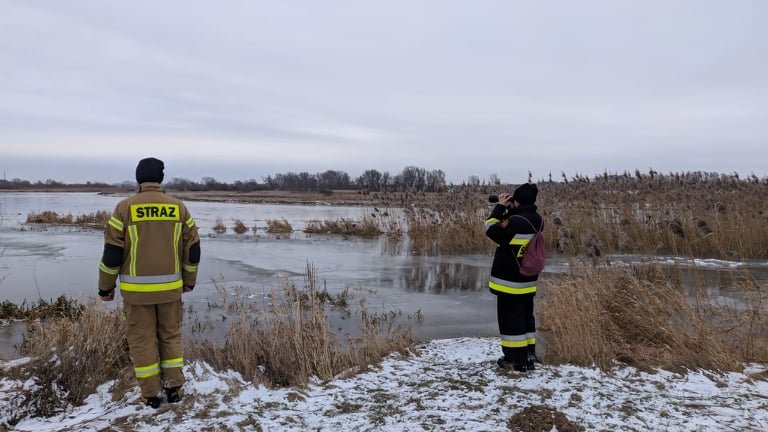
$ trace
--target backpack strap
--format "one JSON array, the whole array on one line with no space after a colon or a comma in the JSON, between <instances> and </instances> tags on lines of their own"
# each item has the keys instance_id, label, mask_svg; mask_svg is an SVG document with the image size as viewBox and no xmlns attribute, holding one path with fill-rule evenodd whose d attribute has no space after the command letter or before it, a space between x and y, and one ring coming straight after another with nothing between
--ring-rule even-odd
<instances>
[{"instance_id":1,"label":"backpack strap","mask_svg":"<svg viewBox=\"0 0 768 432\"><path fill-rule=\"evenodd\" d=\"M535 233L539 233L543 231L544 221L543 217L541 223L541 227L538 231L530 220L520 215L511 215L510 218L513 217L517 217L522 219L526 221L531 227L534 231Z\"/></svg>"}]
</instances>

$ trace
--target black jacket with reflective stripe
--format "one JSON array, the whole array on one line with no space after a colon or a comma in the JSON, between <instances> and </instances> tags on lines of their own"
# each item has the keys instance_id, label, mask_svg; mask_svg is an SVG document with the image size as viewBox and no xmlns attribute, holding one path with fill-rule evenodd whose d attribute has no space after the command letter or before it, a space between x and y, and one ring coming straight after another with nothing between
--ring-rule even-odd
<instances>
[{"instance_id":1,"label":"black jacket with reflective stripe","mask_svg":"<svg viewBox=\"0 0 768 432\"><path fill-rule=\"evenodd\" d=\"M538 214L536 205L523 205L514 209L508 209L501 205L496 205L486 222L486 235L497 244L494 260L492 266L490 288L494 294L510 294L534 292L538 276L526 276L519 273L520 250L528 241L536 231L542 227L542 217ZM509 219L509 223L503 229L500 222L505 219ZM509 217L512 215L519 215L531 222L531 224L519 217ZM498 285L507 285L509 289L499 288ZM515 288L516 287L534 287L533 289Z\"/></svg>"}]
</instances>

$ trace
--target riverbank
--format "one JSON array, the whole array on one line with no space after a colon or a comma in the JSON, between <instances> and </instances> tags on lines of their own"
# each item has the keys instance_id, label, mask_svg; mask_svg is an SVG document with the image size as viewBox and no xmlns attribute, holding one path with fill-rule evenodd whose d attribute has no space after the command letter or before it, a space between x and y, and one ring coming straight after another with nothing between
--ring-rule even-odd
<instances>
[{"instance_id":1,"label":"riverbank","mask_svg":"<svg viewBox=\"0 0 768 432\"><path fill-rule=\"evenodd\" d=\"M363 206L380 205L381 201L378 194L370 194L355 190L300 191L265 190L257 191L190 191L168 190L168 193L181 199L188 201L239 203L262 204L326 205L343 206ZM0 193L85 193L89 192L112 196L129 196L136 191L112 187L83 186L62 188L50 187L34 187L22 189L2 189Z\"/></svg>"},{"instance_id":2,"label":"riverbank","mask_svg":"<svg viewBox=\"0 0 768 432\"><path fill-rule=\"evenodd\" d=\"M178 431L221 430L418 431L445 430L472 431L524 430L561 431L592 430L724 430L766 430L768 424L768 383L765 379L765 365L750 365L742 372L720 373L705 371L678 373L656 370L649 373L626 367L616 367L607 374L594 368L544 365L525 375L498 369L495 364L499 349L497 338L461 338L432 341L420 346L412 356L392 355L366 372L356 375L342 374L326 382L316 380L305 388L271 389L245 381L238 373L219 373L202 363L189 364L184 370L188 379L184 401L174 406L163 405L158 411L139 405L138 388L120 389L112 382L104 384L81 405L49 418L23 418L12 430L24 431L99 430L103 429L144 431L172 429ZM18 404L24 391L35 385L34 381L1 378L0 386L0 425L24 408ZM11 363L0 363L6 369Z\"/></svg>"}]
</instances>

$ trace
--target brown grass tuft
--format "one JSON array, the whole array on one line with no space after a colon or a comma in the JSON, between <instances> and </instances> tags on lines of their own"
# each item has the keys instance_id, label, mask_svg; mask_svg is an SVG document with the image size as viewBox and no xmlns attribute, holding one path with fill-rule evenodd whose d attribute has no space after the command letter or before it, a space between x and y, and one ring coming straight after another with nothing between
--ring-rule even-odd
<instances>
[{"instance_id":1,"label":"brown grass tuft","mask_svg":"<svg viewBox=\"0 0 768 432\"><path fill-rule=\"evenodd\" d=\"M241 219L236 219L234 222L235 226L233 228L234 232L238 234L242 234L248 232L248 228Z\"/></svg>"},{"instance_id":2,"label":"brown grass tuft","mask_svg":"<svg viewBox=\"0 0 768 432\"><path fill-rule=\"evenodd\" d=\"M106 211L97 211L92 213L79 215L75 217L70 213L62 215L52 211L43 211L41 212L32 212L27 215L26 223L31 224L66 225L78 226L97 229L105 227L110 217L110 213Z\"/></svg>"},{"instance_id":3,"label":"brown grass tuft","mask_svg":"<svg viewBox=\"0 0 768 432\"><path fill-rule=\"evenodd\" d=\"M738 370L744 361L766 360L768 352L764 337L768 328L768 321L759 312L768 298L764 288L746 280L744 290L750 290L750 302L741 306L716 304L708 299L703 291L687 292L670 276L657 267L629 269L586 268L578 272L550 280L539 304L543 339L547 346L547 362L598 366L607 370L617 360L642 368L660 367L671 369L681 368L696 369Z\"/></svg>"},{"instance_id":4,"label":"brown grass tuft","mask_svg":"<svg viewBox=\"0 0 768 432\"><path fill-rule=\"evenodd\" d=\"M365 367L380 360L384 356L394 351L405 352L414 344L409 328L404 326L391 326L385 329L380 320L373 315L363 313L360 337L343 341L329 330L327 313L328 297L317 290L317 283L314 269L309 265L305 289L299 289L290 284L285 284L282 289L271 294L272 309L261 314L246 307L237 307L237 317L229 329L225 341L221 343L208 341L188 347L187 351L193 356L208 363L221 370L233 369L239 372L247 379L273 386L305 385L313 375L323 379L330 379L336 375L353 367Z\"/></svg>"},{"instance_id":5,"label":"brown grass tuft","mask_svg":"<svg viewBox=\"0 0 768 432\"><path fill-rule=\"evenodd\" d=\"M293 228L291 224L285 219L280 220L272 219L267 221L267 227L266 231L271 234L288 234L293 232Z\"/></svg>"},{"instance_id":6,"label":"brown grass tuft","mask_svg":"<svg viewBox=\"0 0 768 432\"><path fill-rule=\"evenodd\" d=\"M310 234L331 234L352 235L364 237L374 237L382 234L383 230L375 218L369 216L363 218L359 221L345 218L341 218L337 220L326 220L322 222L315 220L309 222L303 231Z\"/></svg>"},{"instance_id":7,"label":"brown grass tuft","mask_svg":"<svg viewBox=\"0 0 768 432\"><path fill-rule=\"evenodd\" d=\"M30 416L50 416L60 412L69 404L81 404L86 397L94 392L98 386L121 375L130 365L121 312L116 310L107 310L94 301L84 306L79 315L37 320L29 323L21 348L22 354L35 358L12 373L34 378L37 385L28 393L21 396L24 400L19 405L21 409L13 415L18 419Z\"/></svg>"},{"instance_id":8,"label":"brown grass tuft","mask_svg":"<svg viewBox=\"0 0 768 432\"><path fill-rule=\"evenodd\" d=\"M212 228L214 232L218 234L222 234L226 232L227 228L224 224L222 219L223 218L219 217L216 219L216 223L213 228Z\"/></svg>"}]
</instances>

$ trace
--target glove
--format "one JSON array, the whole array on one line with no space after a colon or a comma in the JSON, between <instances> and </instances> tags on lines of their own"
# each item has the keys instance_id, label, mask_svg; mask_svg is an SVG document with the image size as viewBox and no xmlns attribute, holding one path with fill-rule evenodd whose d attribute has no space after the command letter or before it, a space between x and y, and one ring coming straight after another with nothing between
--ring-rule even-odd
<instances>
[{"instance_id":1,"label":"glove","mask_svg":"<svg viewBox=\"0 0 768 432\"><path fill-rule=\"evenodd\" d=\"M114 298L114 287L113 289L107 290L99 290L98 293L99 296L102 301L112 301Z\"/></svg>"},{"instance_id":2,"label":"glove","mask_svg":"<svg viewBox=\"0 0 768 432\"><path fill-rule=\"evenodd\" d=\"M194 287L194 285L185 285L184 284L182 293L187 293L193 291Z\"/></svg>"}]
</instances>

